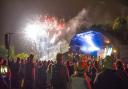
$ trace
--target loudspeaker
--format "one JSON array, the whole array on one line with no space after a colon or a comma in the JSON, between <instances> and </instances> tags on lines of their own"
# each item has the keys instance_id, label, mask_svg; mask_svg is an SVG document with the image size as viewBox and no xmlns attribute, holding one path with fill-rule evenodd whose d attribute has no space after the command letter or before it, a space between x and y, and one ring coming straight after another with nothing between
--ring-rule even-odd
<instances>
[{"instance_id":1,"label":"loudspeaker","mask_svg":"<svg viewBox=\"0 0 128 89\"><path fill-rule=\"evenodd\" d=\"M9 34L5 34L5 45L6 49L9 49L10 47L10 41Z\"/></svg>"}]
</instances>

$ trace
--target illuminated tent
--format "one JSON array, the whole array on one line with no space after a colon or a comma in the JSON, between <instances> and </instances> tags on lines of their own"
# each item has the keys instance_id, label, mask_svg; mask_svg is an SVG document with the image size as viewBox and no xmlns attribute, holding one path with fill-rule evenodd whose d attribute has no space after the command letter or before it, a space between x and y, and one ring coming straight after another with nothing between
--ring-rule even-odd
<instances>
[{"instance_id":1,"label":"illuminated tent","mask_svg":"<svg viewBox=\"0 0 128 89\"><path fill-rule=\"evenodd\" d=\"M77 34L71 39L70 44L70 45L72 52L79 53L89 54L90 55L97 56L97 52L104 47L105 43L105 39L106 39L104 35L102 33L94 31L87 31L89 32L85 32Z\"/></svg>"}]
</instances>

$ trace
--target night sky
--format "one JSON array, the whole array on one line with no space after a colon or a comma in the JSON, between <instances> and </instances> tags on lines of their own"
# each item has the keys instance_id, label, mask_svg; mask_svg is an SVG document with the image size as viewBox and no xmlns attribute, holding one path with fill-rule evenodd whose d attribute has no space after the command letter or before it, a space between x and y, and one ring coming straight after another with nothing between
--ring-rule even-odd
<instances>
[{"instance_id":1,"label":"night sky","mask_svg":"<svg viewBox=\"0 0 128 89\"><path fill-rule=\"evenodd\" d=\"M55 16L60 18L64 18L67 21L71 19L72 17L76 16L78 12L79 12L84 8L88 10L89 12L89 17L93 23L103 23L108 21L112 21L114 19L118 16L124 16L128 15L128 0L0 0L0 38L0 44L3 44L4 40L3 41L5 32L10 32L19 31L22 29L20 29L24 21L24 19L30 15L38 14L45 15Z\"/></svg>"}]
</instances>

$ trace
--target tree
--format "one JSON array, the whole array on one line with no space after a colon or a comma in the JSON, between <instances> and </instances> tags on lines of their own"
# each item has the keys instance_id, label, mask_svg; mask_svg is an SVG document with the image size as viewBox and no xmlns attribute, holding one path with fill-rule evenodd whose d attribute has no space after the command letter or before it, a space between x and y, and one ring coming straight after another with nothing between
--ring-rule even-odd
<instances>
[{"instance_id":1,"label":"tree","mask_svg":"<svg viewBox=\"0 0 128 89\"><path fill-rule=\"evenodd\" d=\"M2 45L0 45L0 56L4 58L7 58L8 54L8 52L6 48Z\"/></svg>"},{"instance_id":2,"label":"tree","mask_svg":"<svg viewBox=\"0 0 128 89\"><path fill-rule=\"evenodd\" d=\"M110 29L112 29L110 24L95 24L91 25L88 29L89 30L91 30L103 32L108 32L113 31Z\"/></svg>"},{"instance_id":3,"label":"tree","mask_svg":"<svg viewBox=\"0 0 128 89\"><path fill-rule=\"evenodd\" d=\"M0 56L6 59L7 59L8 55L8 50L4 47L6 46L0 45ZM11 47L9 51L9 59L14 59L15 57L15 51L14 47Z\"/></svg>"},{"instance_id":4,"label":"tree","mask_svg":"<svg viewBox=\"0 0 128 89\"><path fill-rule=\"evenodd\" d=\"M113 30L116 31L122 31L127 29L127 19L122 17L117 17L114 21L113 26Z\"/></svg>"},{"instance_id":5,"label":"tree","mask_svg":"<svg viewBox=\"0 0 128 89\"><path fill-rule=\"evenodd\" d=\"M116 18L113 24L113 30L115 31L116 35L117 38L124 44L128 43L128 39L127 41L128 35L128 31L127 33L128 29L128 23L127 18L119 17L117 18Z\"/></svg>"},{"instance_id":6,"label":"tree","mask_svg":"<svg viewBox=\"0 0 128 89\"><path fill-rule=\"evenodd\" d=\"M17 54L16 57L17 59L19 57L21 59L26 59L30 56L28 54L24 53L19 53L21 54Z\"/></svg>"},{"instance_id":7,"label":"tree","mask_svg":"<svg viewBox=\"0 0 128 89\"><path fill-rule=\"evenodd\" d=\"M11 47L9 51L9 59L14 59L15 57L15 48L13 47Z\"/></svg>"}]
</instances>

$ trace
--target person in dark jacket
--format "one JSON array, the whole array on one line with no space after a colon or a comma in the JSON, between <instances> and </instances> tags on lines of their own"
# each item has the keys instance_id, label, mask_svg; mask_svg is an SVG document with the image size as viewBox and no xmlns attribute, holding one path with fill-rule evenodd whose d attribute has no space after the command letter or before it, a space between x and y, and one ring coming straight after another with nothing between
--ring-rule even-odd
<instances>
[{"instance_id":1,"label":"person in dark jacket","mask_svg":"<svg viewBox=\"0 0 128 89\"><path fill-rule=\"evenodd\" d=\"M17 58L17 61L12 64L12 69L11 70L12 76L11 80L12 78L12 89L19 89L20 87L20 71L19 73L20 69L20 58Z\"/></svg>"},{"instance_id":2,"label":"person in dark jacket","mask_svg":"<svg viewBox=\"0 0 128 89\"><path fill-rule=\"evenodd\" d=\"M25 76L24 85L25 89L33 89L34 75L33 73L35 72L33 72L34 68L33 61L34 55L31 54L28 58L27 63L25 65Z\"/></svg>"},{"instance_id":3,"label":"person in dark jacket","mask_svg":"<svg viewBox=\"0 0 128 89\"><path fill-rule=\"evenodd\" d=\"M112 60L109 56L107 57L106 58L103 65L103 71L99 73L96 77L94 82L93 89L122 89L120 83L120 81L114 70L112 69L113 63L112 64Z\"/></svg>"},{"instance_id":4,"label":"person in dark jacket","mask_svg":"<svg viewBox=\"0 0 128 89\"><path fill-rule=\"evenodd\" d=\"M36 85L37 89L46 89L46 85L48 85L46 83L47 79L47 75L46 71L47 69L46 62L43 63L43 64L40 62L39 62L37 70L37 76L36 74L37 78L37 82L36 80L37 87Z\"/></svg>"},{"instance_id":5,"label":"person in dark jacket","mask_svg":"<svg viewBox=\"0 0 128 89\"><path fill-rule=\"evenodd\" d=\"M116 68L117 66L116 70L117 68L116 73L120 80L120 84L122 89L128 89L128 75L125 69L124 68L123 63L121 61L117 61L116 64Z\"/></svg>"},{"instance_id":6,"label":"person in dark jacket","mask_svg":"<svg viewBox=\"0 0 128 89\"><path fill-rule=\"evenodd\" d=\"M73 74L74 68L73 70L74 66L70 65L70 60L69 62L68 60L66 65L69 72L69 76L71 76Z\"/></svg>"},{"instance_id":7,"label":"person in dark jacket","mask_svg":"<svg viewBox=\"0 0 128 89\"><path fill-rule=\"evenodd\" d=\"M60 52L58 55L57 53L57 62L54 66L53 64L52 71L52 81L53 89L67 89L68 75L69 77L68 71L66 67L67 66L64 66L62 62L63 60L63 56Z\"/></svg>"},{"instance_id":8,"label":"person in dark jacket","mask_svg":"<svg viewBox=\"0 0 128 89\"><path fill-rule=\"evenodd\" d=\"M96 76L97 71L92 62L90 60L88 63L89 67L88 68L88 72L87 72L89 77L91 81L91 85L93 85L94 80Z\"/></svg>"},{"instance_id":9,"label":"person in dark jacket","mask_svg":"<svg viewBox=\"0 0 128 89\"><path fill-rule=\"evenodd\" d=\"M126 68L125 69L128 75L128 64L126 64Z\"/></svg>"}]
</instances>

